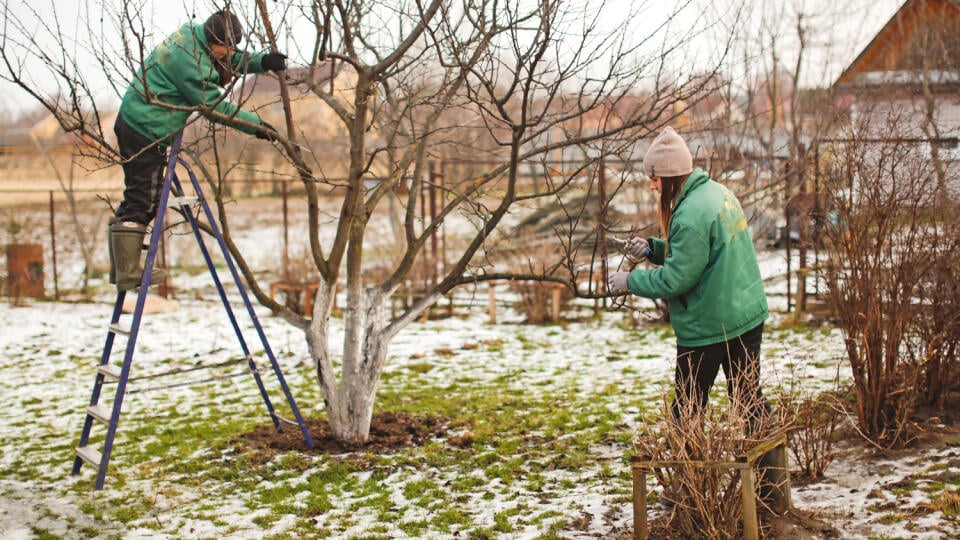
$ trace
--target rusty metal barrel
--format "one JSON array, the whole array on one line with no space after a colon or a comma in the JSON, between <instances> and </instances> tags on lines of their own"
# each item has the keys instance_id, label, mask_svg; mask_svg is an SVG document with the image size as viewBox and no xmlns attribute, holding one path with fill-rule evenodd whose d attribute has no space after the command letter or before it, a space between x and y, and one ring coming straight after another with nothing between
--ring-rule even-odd
<instances>
[{"instance_id":1,"label":"rusty metal barrel","mask_svg":"<svg viewBox=\"0 0 960 540\"><path fill-rule=\"evenodd\" d=\"M9 293L11 297L44 297L43 245L39 244L7 244L6 249Z\"/></svg>"}]
</instances>

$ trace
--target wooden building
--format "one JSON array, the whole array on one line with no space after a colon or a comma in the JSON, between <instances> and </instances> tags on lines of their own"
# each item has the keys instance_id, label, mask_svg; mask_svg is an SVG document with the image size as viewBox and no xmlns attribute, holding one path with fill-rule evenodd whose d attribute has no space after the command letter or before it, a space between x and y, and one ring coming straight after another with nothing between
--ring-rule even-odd
<instances>
[{"instance_id":1,"label":"wooden building","mask_svg":"<svg viewBox=\"0 0 960 540\"><path fill-rule=\"evenodd\" d=\"M938 140L942 150L956 149L960 126L960 0L907 0L839 77L834 86L841 103L848 111L853 125L872 124L878 133L892 136ZM892 133L885 121L896 117L897 133Z\"/></svg>"}]
</instances>

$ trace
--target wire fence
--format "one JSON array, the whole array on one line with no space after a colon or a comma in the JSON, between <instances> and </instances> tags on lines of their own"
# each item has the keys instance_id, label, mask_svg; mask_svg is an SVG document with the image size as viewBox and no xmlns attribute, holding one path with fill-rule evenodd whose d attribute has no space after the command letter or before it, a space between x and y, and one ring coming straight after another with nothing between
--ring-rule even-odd
<instances>
[{"instance_id":1,"label":"wire fence","mask_svg":"<svg viewBox=\"0 0 960 540\"><path fill-rule=\"evenodd\" d=\"M103 274L108 267L106 232L106 222L113 214L113 208L122 196L121 185L111 190L84 188L76 189L0 188L0 244L9 245L22 241L42 245L41 260L26 261L26 266L40 266L40 295L60 300L63 294L77 293L80 275L94 267L95 278L105 278ZM280 177L261 177L244 179L231 179L224 191L224 196L237 200L274 198L269 210L278 234L274 237L281 246L274 254L277 266L270 270L276 274L272 279L282 283L299 283L288 269L297 264L298 253L290 254L288 245L298 237L297 221L303 221L296 208L296 198L302 191L302 185L297 180ZM524 237L525 248L542 250L551 247L553 238L544 233ZM557 297L558 291L551 290L544 300L550 319L556 320L562 303ZM13 297L11 267L9 252L5 275L0 275L0 293ZM443 236L438 246L431 246L428 259L440 261L448 249ZM426 263L419 280L432 278L436 268L444 266L442 262ZM497 299L491 297L487 302L491 320L495 320ZM431 204L424 204L423 213L434 212ZM15 225L24 229L17 233L11 232ZM640 194L647 194L646 190L632 186ZM632 200L636 194L628 196L634 206L641 202ZM484 288L478 295L494 294ZM163 252L160 260L166 264L166 256ZM293 302L299 304L299 296L294 295ZM595 311L598 305L586 306Z\"/></svg>"},{"instance_id":2,"label":"wire fence","mask_svg":"<svg viewBox=\"0 0 960 540\"><path fill-rule=\"evenodd\" d=\"M92 188L0 188L0 244L5 247L7 259L0 277L0 296L51 296L60 300L62 293L63 262L68 261L66 266L75 266L77 258L92 260L99 266L107 263L105 241L97 242L98 236L105 236L105 224L122 198L122 180L114 189ZM271 196L283 198L284 240L288 239L288 210L287 199L294 191L287 187L290 180L271 178L234 179L224 193L227 197L244 198ZM45 185L57 184L56 179L33 182ZM14 249L18 246L39 246L32 250ZM3 184L25 183L19 181L3 180Z\"/></svg>"}]
</instances>

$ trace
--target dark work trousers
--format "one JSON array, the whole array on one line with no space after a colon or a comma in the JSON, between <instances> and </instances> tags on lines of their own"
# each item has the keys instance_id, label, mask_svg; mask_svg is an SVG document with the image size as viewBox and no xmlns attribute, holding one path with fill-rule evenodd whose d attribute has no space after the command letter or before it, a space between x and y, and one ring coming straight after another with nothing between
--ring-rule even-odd
<instances>
[{"instance_id":1,"label":"dark work trousers","mask_svg":"<svg viewBox=\"0 0 960 540\"><path fill-rule=\"evenodd\" d=\"M125 179L123 199L116 212L116 221L131 221L146 225L156 216L162 186L163 174L167 159L167 148L141 134L127 124L118 113L114 128L117 137Z\"/></svg>"},{"instance_id":2,"label":"dark work trousers","mask_svg":"<svg viewBox=\"0 0 960 540\"><path fill-rule=\"evenodd\" d=\"M698 347L677 346L677 362L675 374L676 393L672 408L673 419L679 419L681 413L701 414L708 403L710 389L714 382L719 369L723 369L731 400L744 400L747 410L748 431L753 432L759 429L770 407L762 393L759 382L759 356L764 325L762 324L737 337L724 342Z\"/></svg>"}]
</instances>

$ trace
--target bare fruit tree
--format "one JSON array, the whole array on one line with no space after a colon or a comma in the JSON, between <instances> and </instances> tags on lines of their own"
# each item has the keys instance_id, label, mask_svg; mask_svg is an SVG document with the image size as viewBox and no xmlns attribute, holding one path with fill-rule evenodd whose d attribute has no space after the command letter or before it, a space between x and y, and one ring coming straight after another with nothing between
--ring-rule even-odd
<instances>
[{"instance_id":1,"label":"bare fruit tree","mask_svg":"<svg viewBox=\"0 0 960 540\"><path fill-rule=\"evenodd\" d=\"M603 275L606 229L629 226L607 220L610 199L630 176L635 143L669 123L700 97L715 78L727 44L713 44L711 58L687 58L684 47L700 32L673 12L655 13L651 4L576 3L563 1L515 2L433 0L421 2L319 0L293 8L259 0L246 12L233 6L265 48L285 51L305 67L278 79L277 110L283 110L279 142L289 169L303 187L310 259L319 277L310 319L271 299L224 226L227 243L258 301L304 332L333 433L343 441L364 442L368 436L380 377L394 336L455 288L493 280L522 280L559 283L577 296L601 298L606 292L579 283ZM21 83L70 129L90 129L82 113L95 104L74 64L40 55L71 95L86 99L60 104L28 82ZM131 3L107 14L124 38L122 50L109 51L120 67L137 65L148 49L144 22ZM342 151L317 157L324 142L303 131L297 96L311 95L335 121ZM535 260L519 239L515 226L544 206L554 207L562 218L540 233L539 240L553 246L546 259ZM15 59L29 44L6 41L2 50L9 80L20 80ZM331 320L338 290L344 295L342 339L334 344ZM414 299L398 313L391 313L391 300L417 278ZM371 225L381 215L392 215L390 238ZM338 208L332 219L320 206L334 197ZM117 86L123 70L103 65ZM642 30L620 21L656 21ZM229 208L219 204L221 222L229 223ZM377 252L385 243L392 248L387 256ZM608 171L604 163L618 162L617 171ZM332 75L325 83L318 82L321 71ZM235 89L237 102L250 95ZM441 241L446 248L442 257L435 248Z\"/></svg>"}]
</instances>

